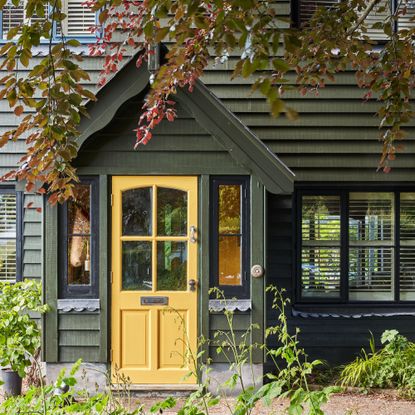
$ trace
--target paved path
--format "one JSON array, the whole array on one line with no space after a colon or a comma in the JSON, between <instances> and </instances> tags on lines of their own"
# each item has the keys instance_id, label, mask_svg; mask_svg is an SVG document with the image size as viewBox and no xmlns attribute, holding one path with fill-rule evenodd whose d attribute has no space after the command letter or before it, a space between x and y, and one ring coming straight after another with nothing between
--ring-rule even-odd
<instances>
[{"instance_id":1,"label":"paved path","mask_svg":"<svg viewBox=\"0 0 415 415\"><path fill-rule=\"evenodd\" d=\"M334 395L328 404L324 406L325 415L415 415L415 400L411 401L397 398L389 395L378 394L368 394L370 395L348 393L350 394L340 394ZM260 404L255 410L255 415L281 415L286 414L286 401L275 401L271 407L266 407ZM211 415L231 415L230 411L222 404L212 409ZM140 401L148 408L158 400L150 398L141 398ZM166 415L172 415L177 413L177 411L167 411L162 414ZM179 406L181 401L179 398Z\"/></svg>"}]
</instances>

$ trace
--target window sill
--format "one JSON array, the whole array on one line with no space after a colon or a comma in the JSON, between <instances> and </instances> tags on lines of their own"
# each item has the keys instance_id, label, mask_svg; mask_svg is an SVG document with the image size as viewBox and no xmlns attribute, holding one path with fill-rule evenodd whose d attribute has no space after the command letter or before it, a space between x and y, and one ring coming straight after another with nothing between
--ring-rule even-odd
<instances>
[{"instance_id":1,"label":"window sill","mask_svg":"<svg viewBox=\"0 0 415 415\"><path fill-rule=\"evenodd\" d=\"M57 299L57 310L62 313L75 312L96 312L100 310L100 299Z\"/></svg>"},{"instance_id":2,"label":"window sill","mask_svg":"<svg viewBox=\"0 0 415 415\"><path fill-rule=\"evenodd\" d=\"M315 305L293 305L292 310L292 317L311 318L351 318L384 317L415 316L415 312L413 304L409 305L401 304L386 304L382 305L376 304L356 304L326 305L317 304Z\"/></svg>"},{"instance_id":3,"label":"window sill","mask_svg":"<svg viewBox=\"0 0 415 415\"><path fill-rule=\"evenodd\" d=\"M210 299L209 302L209 310L212 312L235 311L239 311L244 312L252 310L252 303L250 299L229 299L224 300L220 299Z\"/></svg>"},{"instance_id":4,"label":"window sill","mask_svg":"<svg viewBox=\"0 0 415 415\"><path fill-rule=\"evenodd\" d=\"M66 41L73 39L78 41L81 45L86 45L95 44L97 40L98 39L94 36L70 36L66 37L65 38ZM49 45L50 42L49 39L44 39L46 40L41 40L39 45L38 46L34 46L34 48L41 48ZM0 39L0 45L4 45L5 44L13 41L13 39L9 40L5 39ZM56 44L61 42L62 40L58 38L54 38L53 40L52 38L52 44Z\"/></svg>"}]
</instances>

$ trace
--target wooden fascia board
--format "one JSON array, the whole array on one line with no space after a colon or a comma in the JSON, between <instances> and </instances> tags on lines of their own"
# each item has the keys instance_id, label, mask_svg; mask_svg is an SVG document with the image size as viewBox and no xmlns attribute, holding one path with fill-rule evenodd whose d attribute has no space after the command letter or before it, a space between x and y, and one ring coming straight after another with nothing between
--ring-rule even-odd
<instances>
[{"instance_id":1,"label":"wooden fascia board","mask_svg":"<svg viewBox=\"0 0 415 415\"><path fill-rule=\"evenodd\" d=\"M214 96L202 82L197 82L192 93L184 89L178 93L177 98L206 130L227 150L236 163L243 166L256 175L271 193L280 194L292 194L294 185L294 173L270 151L268 147L256 136Z\"/></svg>"},{"instance_id":2,"label":"wooden fascia board","mask_svg":"<svg viewBox=\"0 0 415 415\"><path fill-rule=\"evenodd\" d=\"M77 140L80 149L82 145L90 136L103 128L111 122L119 108L126 102L143 91L148 86L150 74L145 68L136 69L135 59L132 59L116 76L109 81L107 85L100 90L97 95L97 101L87 103L87 110L90 118L84 117L80 125L80 135Z\"/></svg>"}]
</instances>

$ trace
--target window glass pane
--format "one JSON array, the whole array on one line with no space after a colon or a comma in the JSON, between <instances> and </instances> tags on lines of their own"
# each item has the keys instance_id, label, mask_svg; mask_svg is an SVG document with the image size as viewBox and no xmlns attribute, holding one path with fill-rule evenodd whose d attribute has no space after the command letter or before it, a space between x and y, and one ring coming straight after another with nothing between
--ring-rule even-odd
<instances>
[{"instance_id":1,"label":"window glass pane","mask_svg":"<svg viewBox=\"0 0 415 415\"><path fill-rule=\"evenodd\" d=\"M349 200L349 238L351 242L356 241L362 242L367 241L392 241L393 237L394 224L393 217L394 197L393 193L354 192L356 193L350 193Z\"/></svg>"},{"instance_id":2,"label":"window glass pane","mask_svg":"<svg viewBox=\"0 0 415 415\"><path fill-rule=\"evenodd\" d=\"M152 246L151 242L135 241L122 241L122 290L152 290L152 277L151 252Z\"/></svg>"},{"instance_id":3,"label":"window glass pane","mask_svg":"<svg viewBox=\"0 0 415 415\"><path fill-rule=\"evenodd\" d=\"M157 290L183 291L187 290L187 242L180 242L165 241L157 243Z\"/></svg>"},{"instance_id":4,"label":"window glass pane","mask_svg":"<svg viewBox=\"0 0 415 415\"><path fill-rule=\"evenodd\" d=\"M340 241L340 196L325 196L303 196L302 201L302 241Z\"/></svg>"},{"instance_id":5,"label":"window glass pane","mask_svg":"<svg viewBox=\"0 0 415 415\"><path fill-rule=\"evenodd\" d=\"M0 193L0 238L16 238L16 194L10 194Z\"/></svg>"},{"instance_id":6,"label":"window glass pane","mask_svg":"<svg viewBox=\"0 0 415 415\"><path fill-rule=\"evenodd\" d=\"M404 301L415 300L415 193L400 193L400 242L401 246L400 251L400 299Z\"/></svg>"},{"instance_id":7,"label":"window glass pane","mask_svg":"<svg viewBox=\"0 0 415 415\"><path fill-rule=\"evenodd\" d=\"M142 188L127 190L122 193L122 235L148 236L152 234L152 221L151 217L152 207L152 190L151 186L146 188Z\"/></svg>"},{"instance_id":8,"label":"window glass pane","mask_svg":"<svg viewBox=\"0 0 415 415\"><path fill-rule=\"evenodd\" d=\"M335 298L340 296L340 231L341 227L340 208L340 196L336 195L306 195L302 197L302 227L301 232L302 236L301 281L301 288L302 296L307 298L314 297L322 297Z\"/></svg>"},{"instance_id":9,"label":"window glass pane","mask_svg":"<svg viewBox=\"0 0 415 415\"><path fill-rule=\"evenodd\" d=\"M302 248L302 261L301 272L302 276L301 285L302 297L339 297L340 293L340 249L327 247Z\"/></svg>"},{"instance_id":10,"label":"window glass pane","mask_svg":"<svg viewBox=\"0 0 415 415\"><path fill-rule=\"evenodd\" d=\"M166 188L157 188L157 208L158 212L157 217L157 234L163 236L185 236L187 233L187 192L179 190Z\"/></svg>"},{"instance_id":11,"label":"window glass pane","mask_svg":"<svg viewBox=\"0 0 415 415\"><path fill-rule=\"evenodd\" d=\"M16 194L1 193L0 196L0 280L16 280Z\"/></svg>"},{"instance_id":12,"label":"window glass pane","mask_svg":"<svg viewBox=\"0 0 415 415\"><path fill-rule=\"evenodd\" d=\"M415 193L400 193L400 237L401 241L411 241L415 242Z\"/></svg>"},{"instance_id":13,"label":"window glass pane","mask_svg":"<svg viewBox=\"0 0 415 415\"><path fill-rule=\"evenodd\" d=\"M400 299L404 301L415 300L415 247L401 247L400 252Z\"/></svg>"},{"instance_id":14,"label":"window glass pane","mask_svg":"<svg viewBox=\"0 0 415 415\"><path fill-rule=\"evenodd\" d=\"M241 234L241 185L219 185L219 234Z\"/></svg>"},{"instance_id":15,"label":"window glass pane","mask_svg":"<svg viewBox=\"0 0 415 415\"><path fill-rule=\"evenodd\" d=\"M74 199L68 202L68 228L69 234L74 234L81 235L90 234L91 230L90 225L90 196L91 192L90 185L81 185L77 184L74 189Z\"/></svg>"},{"instance_id":16,"label":"window glass pane","mask_svg":"<svg viewBox=\"0 0 415 415\"><path fill-rule=\"evenodd\" d=\"M364 300L383 300L394 300L394 281L393 277L394 273L394 268L393 259L394 251L392 248L378 247L363 247L361 248L351 248L349 251L349 299L357 301Z\"/></svg>"},{"instance_id":17,"label":"window glass pane","mask_svg":"<svg viewBox=\"0 0 415 415\"><path fill-rule=\"evenodd\" d=\"M14 239L9 240L5 239L0 239L0 280L4 280L13 281L16 279L16 240Z\"/></svg>"},{"instance_id":18,"label":"window glass pane","mask_svg":"<svg viewBox=\"0 0 415 415\"><path fill-rule=\"evenodd\" d=\"M241 271L242 268L241 263L241 236L219 236L219 285L236 286L242 286Z\"/></svg>"},{"instance_id":19,"label":"window glass pane","mask_svg":"<svg viewBox=\"0 0 415 415\"><path fill-rule=\"evenodd\" d=\"M90 280L91 261L90 256L90 236L74 236L68 238L68 269L67 271L68 285L90 285Z\"/></svg>"}]
</instances>

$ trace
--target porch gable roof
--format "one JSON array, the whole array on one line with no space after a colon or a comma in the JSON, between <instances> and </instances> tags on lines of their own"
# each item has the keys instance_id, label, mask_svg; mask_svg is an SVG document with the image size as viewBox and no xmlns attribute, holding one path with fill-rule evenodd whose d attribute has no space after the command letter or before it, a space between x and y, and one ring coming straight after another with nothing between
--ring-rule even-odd
<instances>
[{"instance_id":1,"label":"porch gable roof","mask_svg":"<svg viewBox=\"0 0 415 415\"><path fill-rule=\"evenodd\" d=\"M234 161L255 175L271 193L280 194L288 194L293 192L294 174L260 139L229 110L222 103L201 81L197 81L193 91L180 90L174 98L194 116L199 125L212 135L214 139L226 149ZM109 124L118 110L125 102L143 92L149 85L150 74L145 66L137 69L134 57L104 86L97 92L97 101L90 101L86 106L91 118L83 118L80 125L80 135L78 139L79 149L89 137Z\"/></svg>"}]
</instances>

